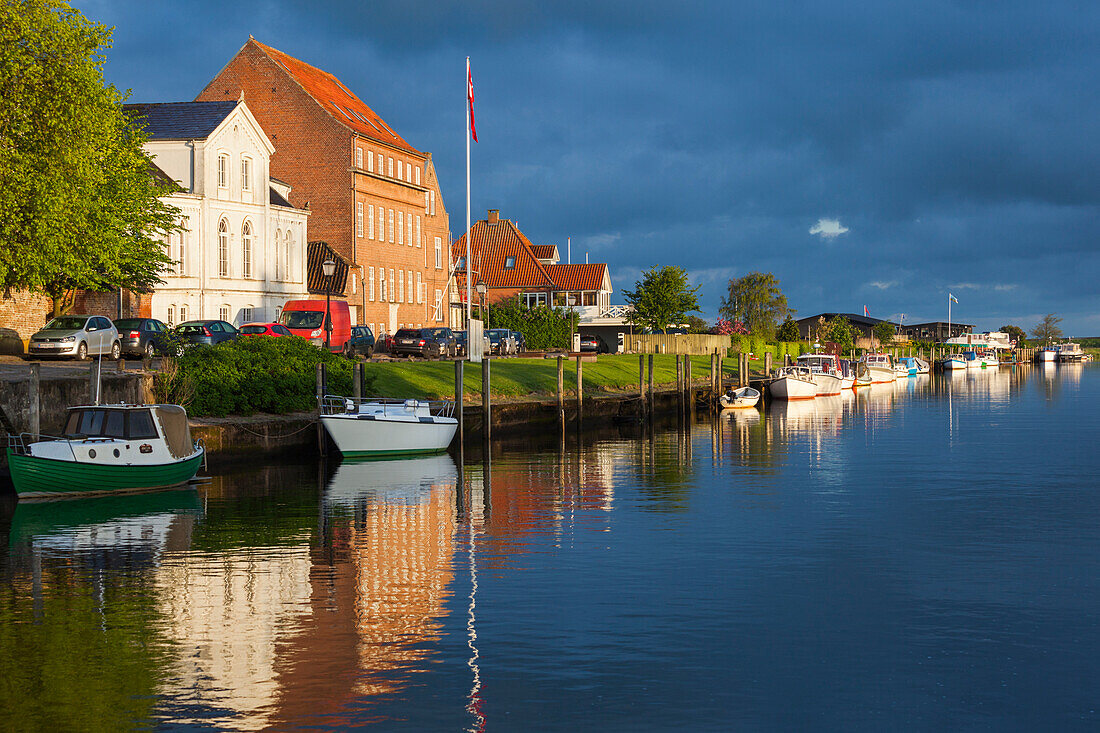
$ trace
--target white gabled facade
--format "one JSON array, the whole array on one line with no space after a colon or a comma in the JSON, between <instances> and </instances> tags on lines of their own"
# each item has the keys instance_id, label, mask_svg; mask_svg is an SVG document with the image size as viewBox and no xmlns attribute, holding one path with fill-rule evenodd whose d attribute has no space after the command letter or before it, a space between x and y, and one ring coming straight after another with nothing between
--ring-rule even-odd
<instances>
[{"instance_id":1,"label":"white gabled facade","mask_svg":"<svg viewBox=\"0 0 1100 733\"><path fill-rule=\"evenodd\" d=\"M180 210L184 232L169 236L166 251L175 264L151 297L151 316L175 326L185 320L222 319L238 326L247 321L274 321L286 300L309 297L306 286L307 211L286 205L289 185L269 178L269 160L275 149L242 100L202 139L163 138L152 134L145 147L157 166L183 189L162 199ZM194 109L195 103L180 103L180 110Z\"/></svg>"}]
</instances>

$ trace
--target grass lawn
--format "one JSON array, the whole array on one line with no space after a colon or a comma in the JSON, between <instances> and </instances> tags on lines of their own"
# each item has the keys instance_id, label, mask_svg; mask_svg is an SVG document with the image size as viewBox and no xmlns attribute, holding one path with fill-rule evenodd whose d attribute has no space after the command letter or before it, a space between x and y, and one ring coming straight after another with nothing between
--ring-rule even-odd
<instances>
[{"instance_id":1,"label":"grass lawn","mask_svg":"<svg viewBox=\"0 0 1100 733\"><path fill-rule=\"evenodd\" d=\"M451 361L421 362L366 362L363 369L368 379L372 379L375 396L410 398L454 399L454 367ZM553 398L556 393L557 377L557 359L511 359L492 360L491 373L492 396L503 398L538 397ZM629 391L638 390L638 355L599 355L597 362L583 362L583 386L585 393ZM674 385L676 380L675 355L654 355L654 385ZM465 367L464 382L467 401L481 399L481 366L467 363ZM691 356L693 381L704 384L709 378L710 356ZM577 361L566 359L564 371L564 387L566 394L575 394ZM724 376L736 375L736 359L723 359Z\"/></svg>"}]
</instances>

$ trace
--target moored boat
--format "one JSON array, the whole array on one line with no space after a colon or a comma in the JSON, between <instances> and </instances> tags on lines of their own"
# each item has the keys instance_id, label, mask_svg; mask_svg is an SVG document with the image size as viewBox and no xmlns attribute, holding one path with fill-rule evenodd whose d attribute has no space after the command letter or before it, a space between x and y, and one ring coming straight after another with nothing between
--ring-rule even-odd
<instances>
[{"instance_id":1,"label":"moored boat","mask_svg":"<svg viewBox=\"0 0 1100 733\"><path fill-rule=\"evenodd\" d=\"M322 402L321 422L341 454L347 457L367 457L423 454L443 452L449 446L457 430L458 421L453 416L454 404L450 402L431 402L426 400L356 399L327 395Z\"/></svg>"},{"instance_id":2,"label":"moored boat","mask_svg":"<svg viewBox=\"0 0 1100 733\"><path fill-rule=\"evenodd\" d=\"M961 355L967 369L972 369L981 368L982 364L980 359L976 351L965 351Z\"/></svg>"},{"instance_id":3,"label":"moored boat","mask_svg":"<svg viewBox=\"0 0 1100 733\"><path fill-rule=\"evenodd\" d=\"M817 392L817 385L809 368L804 366L784 366L775 371L775 379L769 384L769 389L773 398L781 400L804 400L815 399Z\"/></svg>"},{"instance_id":4,"label":"moored boat","mask_svg":"<svg viewBox=\"0 0 1100 733\"><path fill-rule=\"evenodd\" d=\"M1000 361L994 349L979 349L977 352L977 357L980 367L980 368L999 367Z\"/></svg>"},{"instance_id":5,"label":"moored boat","mask_svg":"<svg viewBox=\"0 0 1100 733\"><path fill-rule=\"evenodd\" d=\"M8 436L8 459L13 483L20 498L34 498L119 493L176 486L192 480L205 459L205 448L191 440L186 411L179 405L119 405L74 406L68 410L63 436L35 438L26 433Z\"/></svg>"},{"instance_id":6,"label":"moored boat","mask_svg":"<svg viewBox=\"0 0 1100 733\"><path fill-rule=\"evenodd\" d=\"M865 364L868 370L873 384L881 384L893 382L896 378L893 361L889 354L879 352L865 354L860 360L861 363Z\"/></svg>"},{"instance_id":7,"label":"moored boat","mask_svg":"<svg viewBox=\"0 0 1100 733\"><path fill-rule=\"evenodd\" d=\"M743 387L738 389L731 389L719 396L719 403L723 409L729 409L750 408L755 407L761 396L761 392L751 387Z\"/></svg>"},{"instance_id":8,"label":"moored boat","mask_svg":"<svg viewBox=\"0 0 1100 733\"><path fill-rule=\"evenodd\" d=\"M841 378L841 383L842 391L852 389L855 385L856 379L855 372L850 361L845 359L840 359L837 364L839 373Z\"/></svg>"},{"instance_id":9,"label":"moored boat","mask_svg":"<svg viewBox=\"0 0 1100 733\"><path fill-rule=\"evenodd\" d=\"M1039 350L1036 355L1037 361L1041 362L1052 363L1057 360L1058 350L1056 346L1048 346Z\"/></svg>"},{"instance_id":10,"label":"moored boat","mask_svg":"<svg viewBox=\"0 0 1100 733\"><path fill-rule=\"evenodd\" d=\"M810 353L799 356L796 361L797 366L804 366L809 368L813 379L817 387L816 396L828 396L839 395L843 388L843 380L839 373L837 358L834 354L818 353Z\"/></svg>"},{"instance_id":11,"label":"moored boat","mask_svg":"<svg viewBox=\"0 0 1100 733\"><path fill-rule=\"evenodd\" d=\"M1084 360L1085 354L1079 343L1071 342L1066 342L1058 346L1057 359L1060 363L1075 362L1079 362Z\"/></svg>"},{"instance_id":12,"label":"moored boat","mask_svg":"<svg viewBox=\"0 0 1100 733\"><path fill-rule=\"evenodd\" d=\"M868 387L873 383L870 370L864 362L857 362L853 365L855 369L853 388Z\"/></svg>"},{"instance_id":13,"label":"moored boat","mask_svg":"<svg viewBox=\"0 0 1100 733\"><path fill-rule=\"evenodd\" d=\"M960 354L950 354L942 359L941 362L942 367L945 371L962 370L967 370L967 363L964 357Z\"/></svg>"}]
</instances>

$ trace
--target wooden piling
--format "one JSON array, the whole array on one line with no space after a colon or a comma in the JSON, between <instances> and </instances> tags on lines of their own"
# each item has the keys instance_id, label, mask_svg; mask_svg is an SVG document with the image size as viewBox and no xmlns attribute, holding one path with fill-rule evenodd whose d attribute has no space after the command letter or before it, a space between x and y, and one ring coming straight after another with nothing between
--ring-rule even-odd
<instances>
[{"instance_id":1,"label":"wooden piling","mask_svg":"<svg viewBox=\"0 0 1100 733\"><path fill-rule=\"evenodd\" d=\"M484 440L488 443L491 438L491 389L490 366L490 359L486 358L482 362L482 401L484 428Z\"/></svg>"},{"instance_id":2,"label":"wooden piling","mask_svg":"<svg viewBox=\"0 0 1100 733\"><path fill-rule=\"evenodd\" d=\"M764 356L764 366L765 376L770 376L772 371L773 355L771 351L767 351Z\"/></svg>"},{"instance_id":3,"label":"wooden piling","mask_svg":"<svg viewBox=\"0 0 1100 733\"><path fill-rule=\"evenodd\" d=\"M31 363L30 368L29 401L29 414L28 427L34 441L38 440L40 432L40 363Z\"/></svg>"},{"instance_id":4,"label":"wooden piling","mask_svg":"<svg viewBox=\"0 0 1100 733\"><path fill-rule=\"evenodd\" d=\"M564 424L565 417L564 414L564 357L558 355L557 360L557 406L560 420Z\"/></svg>"},{"instance_id":5,"label":"wooden piling","mask_svg":"<svg viewBox=\"0 0 1100 733\"><path fill-rule=\"evenodd\" d=\"M676 388L681 412L683 407L683 366L680 354L676 354L675 360L676 368Z\"/></svg>"},{"instance_id":6,"label":"wooden piling","mask_svg":"<svg viewBox=\"0 0 1100 733\"><path fill-rule=\"evenodd\" d=\"M458 425L457 429L458 441L459 447L464 444L464 359L456 359L454 363L455 395L455 408L457 421Z\"/></svg>"},{"instance_id":7,"label":"wooden piling","mask_svg":"<svg viewBox=\"0 0 1100 733\"><path fill-rule=\"evenodd\" d=\"M327 455L327 443L324 428L319 418L322 411L323 398L325 393L326 381L326 364L322 362L317 364L316 379L316 389L317 409L318 419L316 424L318 449L321 456Z\"/></svg>"},{"instance_id":8,"label":"wooden piling","mask_svg":"<svg viewBox=\"0 0 1100 733\"><path fill-rule=\"evenodd\" d=\"M652 416L654 397L654 358L653 354L648 354L648 414Z\"/></svg>"},{"instance_id":9,"label":"wooden piling","mask_svg":"<svg viewBox=\"0 0 1100 733\"><path fill-rule=\"evenodd\" d=\"M639 399L644 401L644 387L645 365L645 354L639 354Z\"/></svg>"},{"instance_id":10,"label":"wooden piling","mask_svg":"<svg viewBox=\"0 0 1100 733\"><path fill-rule=\"evenodd\" d=\"M579 354L576 358L576 396L577 416L578 424L582 418L582 401L583 397L582 368L582 359Z\"/></svg>"},{"instance_id":11,"label":"wooden piling","mask_svg":"<svg viewBox=\"0 0 1100 733\"><path fill-rule=\"evenodd\" d=\"M353 396L357 403L362 397L362 362L356 362L353 366Z\"/></svg>"}]
</instances>

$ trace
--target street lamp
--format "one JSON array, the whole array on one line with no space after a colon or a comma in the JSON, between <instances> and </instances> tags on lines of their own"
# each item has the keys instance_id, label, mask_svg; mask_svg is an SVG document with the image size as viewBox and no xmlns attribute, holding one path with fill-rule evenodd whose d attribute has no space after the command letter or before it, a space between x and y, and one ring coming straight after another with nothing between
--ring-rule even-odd
<instances>
[{"instance_id":1,"label":"street lamp","mask_svg":"<svg viewBox=\"0 0 1100 733\"><path fill-rule=\"evenodd\" d=\"M482 310L482 316L484 319L485 297L487 291L487 287L483 280L479 278L475 288L479 296L480 309Z\"/></svg>"},{"instance_id":2,"label":"street lamp","mask_svg":"<svg viewBox=\"0 0 1100 733\"><path fill-rule=\"evenodd\" d=\"M324 326L325 330L325 348L330 351L330 342L332 330L330 300L331 302L331 279L335 272L336 264L330 255L322 264L322 269L326 284L326 307L325 322Z\"/></svg>"}]
</instances>

